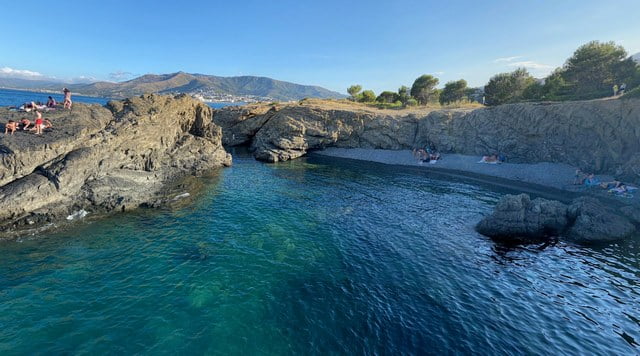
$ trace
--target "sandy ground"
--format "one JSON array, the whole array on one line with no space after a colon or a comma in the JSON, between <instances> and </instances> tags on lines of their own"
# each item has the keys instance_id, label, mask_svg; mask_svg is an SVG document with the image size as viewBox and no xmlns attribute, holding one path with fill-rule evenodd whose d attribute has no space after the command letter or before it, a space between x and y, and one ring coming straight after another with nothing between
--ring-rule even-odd
<instances>
[{"instance_id":1,"label":"sandy ground","mask_svg":"<svg viewBox=\"0 0 640 356\"><path fill-rule=\"evenodd\" d=\"M376 162L387 164L423 167L428 170L443 171L457 171L480 174L486 176L498 177L509 180L535 184L547 187L574 192L613 197L627 203L640 203L640 194L636 193L633 198L615 197L598 187L587 187L583 185L573 185L576 167L565 164L544 162L532 164L522 164L508 163L494 164L478 163L482 157L453 154L444 154L441 160L434 164L425 163L421 164L413 158L412 152L407 150L354 149L334 148L329 148L314 153L320 155ZM598 174L597 178L601 181L611 181L614 177Z\"/></svg>"}]
</instances>

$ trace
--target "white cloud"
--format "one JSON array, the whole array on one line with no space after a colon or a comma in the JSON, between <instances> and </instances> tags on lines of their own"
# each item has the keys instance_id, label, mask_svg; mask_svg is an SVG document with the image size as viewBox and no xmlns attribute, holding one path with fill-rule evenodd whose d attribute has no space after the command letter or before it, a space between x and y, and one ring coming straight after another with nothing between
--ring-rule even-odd
<instances>
[{"instance_id":1,"label":"white cloud","mask_svg":"<svg viewBox=\"0 0 640 356\"><path fill-rule=\"evenodd\" d=\"M2 67L0 70L0 77L10 78L33 79L40 79L44 76L41 73L33 71L27 70L14 69L9 67Z\"/></svg>"},{"instance_id":2,"label":"white cloud","mask_svg":"<svg viewBox=\"0 0 640 356\"><path fill-rule=\"evenodd\" d=\"M435 72L432 74L439 75L443 75L446 73L443 71L437 71L439 72Z\"/></svg>"},{"instance_id":3,"label":"white cloud","mask_svg":"<svg viewBox=\"0 0 640 356\"><path fill-rule=\"evenodd\" d=\"M513 56L509 57L506 57L498 58L494 60L493 59L493 63L500 63L507 62L511 62L517 59L522 58L522 56Z\"/></svg>"},{"instance_id":4,"label":"white cloud","mask_svg":"<svg viewBox=\"0 0 640 356\"><path fill-rule=\"evenodd\" d=\"M72 84L85 84L94 82L98 81L98 79L94 77L88 76L78 76L80 77L75 77L70 79L69 82Z\"/></svg>"},{"instance_id":5,"label":"white cloud","mask_svg":"<svg viewBox=\"0 0 640 356\"><path fill-rule=\"evenodd\" d=\"M517 62L512 62L508 63L508 66L515 67L522 67L530 69L541 69L539 70L547 69L551 69L554 67L553 66L535 62L533 61L519 61Z\"/></svg>"}]
</instances>

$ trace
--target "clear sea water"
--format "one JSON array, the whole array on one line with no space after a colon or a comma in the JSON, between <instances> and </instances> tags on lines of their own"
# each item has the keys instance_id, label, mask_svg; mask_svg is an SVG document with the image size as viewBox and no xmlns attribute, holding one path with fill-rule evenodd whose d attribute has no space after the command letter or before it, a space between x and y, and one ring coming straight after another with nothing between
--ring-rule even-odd
<instances>
[{"instance_id":1,"label":"clear sea water","mask_svg":"<svg viewBox=\"0 0 640 356\"><path fill-rule=\"evenodd\" d=\"M32 101L37 102L46 103L48 99L48 96L52 96L57 102L62 103L64 98L62 92L58 93L44 93L20 90L0 89L0 106L21 106L21 105ZM73 94L72 97L73 102L92 104L95 103L103 105L112 99L106 98L81 96ZM219 108L231 105L242 105L242 103L208 103L208 105L214 108Z\"/></svg>"},{"instance_id":2,"label":"clear sea water","mask_svg":"<svg viewBox=\"0 0 640 356\"><path fill-rule=\"evenodd\" d=\"M583 247L561 243L551 246L506 247L474 232L473 225L490 211L504 191L388 166L314 157L278 164L261 164L242 154L236 154L233 166L190 181L199 191L178 205L158 210L143 209L100 219L89 218L59 231L32 238L0 243L0 354L290 354L619 354L637 354L640 337L639 243L633 240L605 246Z\"/></svg>"}]
</instances>

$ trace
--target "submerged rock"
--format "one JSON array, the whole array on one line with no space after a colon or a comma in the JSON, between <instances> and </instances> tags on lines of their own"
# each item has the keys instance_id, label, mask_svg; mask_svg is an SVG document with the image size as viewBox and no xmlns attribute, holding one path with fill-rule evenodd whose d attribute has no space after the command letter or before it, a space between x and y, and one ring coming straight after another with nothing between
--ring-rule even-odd
<instances>
[{"instance_id":1,"label":"submerged rock","mask_svg":"<svg viewBox=\"0 0 640 356\"><path fill-rule=\"evenodd\" d=\"M622 213L605 206L597 199L585 197L576 199L569 206L558 201L537 198L533 200L526 194L506 195L500 200L492 214L482 219L476 226L476 230L482 234L501 241L518 242L536 242L546 240L552 237L561 237L577 243L586 243L607 242L623 239L631 235L636 231L636 227Z\"/></svg>"},{"instance_id":2,"label":"submerged rock","mask_svg":"<svg viewBox=\"0 0 640 356\"><path fill-rule=\"evenodd\" d=\"M221 128L211 122L212 112L208 106L185 95L175 96L144 95L140 97L111 102L106 106L76 104L72 111L60 110L45 113L44 117L53 121L54 129L39 136L26 132L18 132L13 136L3 135L0 140L0 231L7 231L20 227L63 219L84 208L87 212L125 210L152 203L165 184L181 176L200 173L213 168L231 164L231 157L221 145ZM15 120L29 114L8 112L1 113Z\"/></svg>"}]
</instances>

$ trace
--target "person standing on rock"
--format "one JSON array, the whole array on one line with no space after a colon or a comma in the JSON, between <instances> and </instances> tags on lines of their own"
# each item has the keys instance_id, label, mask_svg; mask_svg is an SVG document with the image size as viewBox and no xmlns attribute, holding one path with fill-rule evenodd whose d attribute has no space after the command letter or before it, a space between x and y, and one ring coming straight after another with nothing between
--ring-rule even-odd
<instances>
[{"instance_id":1,"label":"person standing on rock","mask_svg":"<svg viewBox=\"0 0 640 356\"><path fill-rule=\"evenodd\" d=\"M40 135L41 135L44 127L42 115L37 109L35 112L36 114L35 125L33 129L31 130L35 130L35 134Z\"/></svg>"},{"instance_id":2,"label":"person standing on rock","mask_svg":"<svg viewBox=\"0 0 640 356\"><path fill-rule=\"evenodd\" d=\"M71 97L71 93L69 89L65 88L63 88L64 97L64 101L63 106L65 109L71 109L72 105Z\"/></svg>"},{"instance_id":3,"label":"person standing on rock","mask_svg":"<svg viewBox=\"0 0 640 356\"><path fill-rule=\"evenodd\" d=\"M613 91L613 95L614 97L617 96L618 91L618 87L617 84L614 84L613 89L612 87Z\"/></svg>"}]
</instances>

